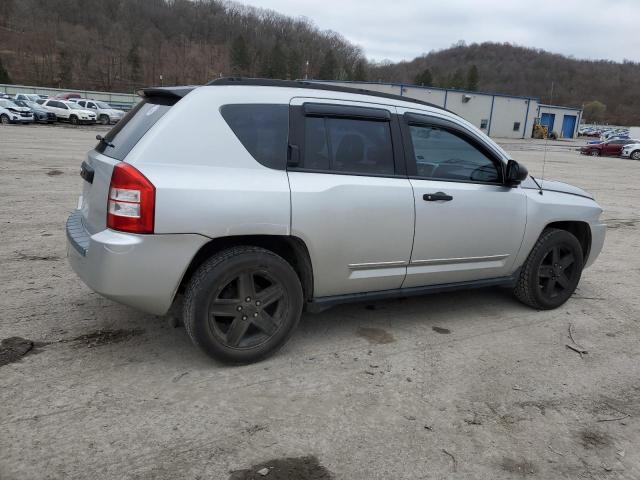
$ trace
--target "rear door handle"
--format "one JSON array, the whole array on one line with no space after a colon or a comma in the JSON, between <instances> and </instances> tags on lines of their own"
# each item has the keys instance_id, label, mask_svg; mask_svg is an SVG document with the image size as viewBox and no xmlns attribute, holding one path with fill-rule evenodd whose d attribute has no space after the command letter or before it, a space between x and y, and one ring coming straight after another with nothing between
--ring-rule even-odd
<instances>
[{"instance_id":1,"label":"rear door handle","mask_svg":"<svg viewBox=\"0 0 640 480\"><path fill-rule=\"evenodd\" d=\"M453 197L442 192L435 192L437 193L424 194L423 196L423 200L426 201L449 201L453 200Z\"/></svg>"}]
</instances>

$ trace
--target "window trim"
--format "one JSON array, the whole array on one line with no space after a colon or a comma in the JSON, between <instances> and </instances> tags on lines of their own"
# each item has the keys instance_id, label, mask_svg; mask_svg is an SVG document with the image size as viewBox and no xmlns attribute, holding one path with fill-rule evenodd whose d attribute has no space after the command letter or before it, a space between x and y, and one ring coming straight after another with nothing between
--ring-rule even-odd
<instances>
[{"instance_id":1,"label":"window trim","mask_svg":"<svg viewBox=\"0 0 640 480\"><path fill-rule=\"evenodd\" d=\"M400 123L397 115L386 109L331 103L305 102L301 105L290 105L289 137L288 158L286 170L294 172L314 173L338 175L359 176L382 178L406 178L406 163L404 157L403 143ZM305 117L316 117L348 119L359 121L369 121L389 123L391 138L394 170L394 174L368 173L306 168L300 164L303 154L305 145ZM299 159L295 159L296 151Z\"/></svg>"},{"instance_id":2,"label":"window trim","mask_svg":"<svg viewBox=\"0 0 640 480\"><path fill-rule=\"evenodd\" d=\"M478 139L473 136L463 127L449 120L433 116L418 114L411 112L405 112L401 124L401 128L403 140L406 164L406 170L409 178L424 180L443 182L505 186L505 164L500 158ZM444 179L418 175L417 170L417 164L410 130L410 126L433 127L440 128L462 138L482 153L493 162L499 176L499 181L495 182L468 180Z\"/></svg>"}]
</instances>

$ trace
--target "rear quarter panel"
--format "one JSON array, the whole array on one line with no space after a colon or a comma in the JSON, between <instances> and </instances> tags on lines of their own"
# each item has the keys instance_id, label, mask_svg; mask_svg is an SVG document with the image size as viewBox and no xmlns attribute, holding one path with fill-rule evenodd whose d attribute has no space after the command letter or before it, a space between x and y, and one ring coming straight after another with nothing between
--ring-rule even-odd
<instances>
[{"instance_id":1,"label":"rear quarter panel","mask_svg":"<svg viewBox=\"0 0 640 480\"><path fill-rule=\"evenodd\" d=\"M245 89L219 87L202 87L191 92L166 113L131 151L125 160L140 170L156 187L155 233L198 233L212 238L232 235L255 234L269 234L288 235L290 230L290 192L286 171L270 169L258 163L244 147L219 113L220 106L232 103L277 103L288 104L290 95L279 98L272 90L248 95Z\"/></svg>"}]
</instances>

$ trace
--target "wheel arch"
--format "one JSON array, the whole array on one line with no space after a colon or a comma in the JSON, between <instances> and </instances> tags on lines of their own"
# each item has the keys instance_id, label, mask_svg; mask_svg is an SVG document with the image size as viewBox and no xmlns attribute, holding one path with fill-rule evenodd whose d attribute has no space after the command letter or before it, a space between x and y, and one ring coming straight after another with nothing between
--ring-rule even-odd
<instances>
[{"instance_id":1,"label":"wheel arch","mask_svg":"<svg viewBox=\"0 0 640 480\"><path fill-rule=\"evenodd\" d=\"M203 245L193 258L187 268L178 288L178 292L183 292L187 284L200 265L213 255L229 248L239 246L254 246L263 248L277 254L288 262L298 275L302 286L305 300L310 300L313 296L313 271L309 253L306 244L298 237L282 235L245 235L241 236L232 236L215 238Z\"/></svg>"},{"instance_id":2,"label":"wheel arch","mask_svg":"<svg viewBox=\"0 0 640 480\"><path fill-rule=\"evenodd\" d=\"M586 263L590 253L592 240L591 229L588 223L583 221L558 221L550 223L545 226L545 229L552 228L566 231L574 235L580 243L583 253L583 261Z\"/></svg>"}]
</instances>

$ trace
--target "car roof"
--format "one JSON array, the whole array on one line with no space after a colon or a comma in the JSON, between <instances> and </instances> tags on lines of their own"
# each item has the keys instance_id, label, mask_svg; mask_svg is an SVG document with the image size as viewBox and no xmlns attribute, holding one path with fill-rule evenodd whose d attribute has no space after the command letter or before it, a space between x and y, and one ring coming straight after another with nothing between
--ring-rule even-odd
<instances>
[{"instance_id":1,"label":"car roof","mask_svg":"<svg viewBox=\"0 0 640 480\"><path fill-rule=\"evenodd\" d=\"M358 88L346 87L301 80L283 80L256 78L234 77L224 77L209 82L205 85L210 86L258 86L282 88L305 89L319 91L339 92L343 93L382 98L412 104L422 105L457 115L453 112L435 104L408 97L370 90ZM152 87L143 89L138 92L141 96L146 97L158 96L165 97L182 97L198 87L199 86L177 86L175 87Z\"/></svg>"}]
</instances>

